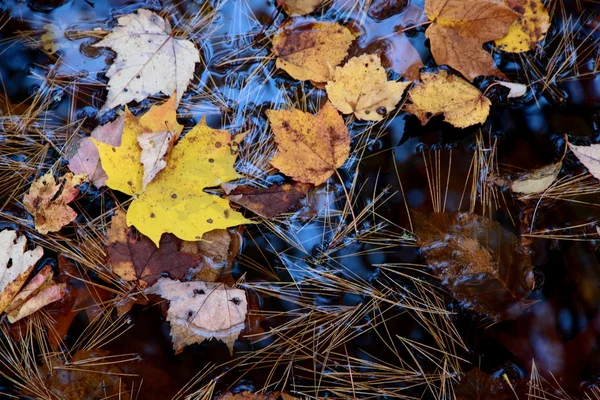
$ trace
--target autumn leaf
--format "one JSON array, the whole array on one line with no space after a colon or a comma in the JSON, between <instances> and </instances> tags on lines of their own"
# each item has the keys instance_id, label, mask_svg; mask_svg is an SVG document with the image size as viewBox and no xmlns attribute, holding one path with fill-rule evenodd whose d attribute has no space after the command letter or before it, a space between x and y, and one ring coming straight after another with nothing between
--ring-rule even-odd
<instances>
[{"instance_id":1,"label":"autumn leaf","mask_svg":"<svg viewBox=\"0 0 600 400\"><path fill-rule=\"evenodd\" d=\"M331 177L337 168L343 165L349 155L350 147L350 138L348 130L343 119L331 104L327 102L316 115L297 110L270 110L266 112L277 143L278 153L271 159L271 164L285 174L300 182L318 185L324 182Z\"/></svg>"},{"instance_id":2,"label":"autumn leaf","mask_svg":"<svg viewBox=\"0 0 600 400\"><path fill-rule=\"evenodd\" d=\"M504 76L495 66L492 56L482 48L484 43L506 36L510 27L519 15L503 3L493 0L425 0L425 13L432 22L426 31L426 36L430 41L430 46L433 57L438 65L445 64L460 72L464 77L471 81L479 75L487 75Z\"/></svg>"},{"instance_id":3,"label":"autumn leaf","mask_svg":"<svg viewBox=\"0 0 600 400\"><path fill-rule=\"evenodd\" d=\"M244 327L247 308L247 302L244 290L229 288L222 284L218 284L202 282L181 282L162 277L158 282L146 290L146 293L159 295L170 302L167 314L167 319L170 323L174 351L179 354L186 346L213 338L223 341L232 353L235 341Z\"/></svg>"},{"instance_id":4,"label":"autumn leaf","mask_svg":"<svg viewBox=\"0 0 600 400\"><path fill-rule=\"evenodd\" d=\"M91 139L92 138L99 142L115 146L120 146L126 117L122 115L112 122L99 126L94 129L89 137L82 138L74 145L75 151L67 158L69 163L69 170L75 174L83 174L87 176L91 183L98 187L104 186L107 176L101 165L98 150Z\"/></svg>"},{"instance_id":5,"label":"autumn leaf","mask_svg":"<svg viewBox=\"0 0 600 400\"><path fill-rule=\"evenodd\" d=\"M277 0L276 3L278 7L283 7L284 11L290 16L299 15L305 15L311 13L317 9L321 4L323 0Z\"/></svg>"},{"instance_id":6,"label":"autumn leaf","mask_svg":"<svg viewBox=\"0 0 600 400\"><path fill-rule=\"evenodd\" d=\"M511 180L509 187L513 192L527 195L528 194L537 194L542 193L548 189L556 180L562 168L562 160L560 162L548 165L538 169L520 174Z\"/></svg>"},{"instance_id":7,"label":"autumn leaf","mask_svg":"<svg viewBox=\"0 0 600 400\"><path fill-rule=\"evenodd\" d=\"M283 69L292 77L302 81L309 80L323 83L330 80L335 67L339 65L346 56L347 52L355 37L350 30L343 26L335 23L310 21L295 19L290 23L280 28L273 38L272 43L272 51L278 57L276 63L277 68Z\"/></svg>"},{"instance_id":8,"label":"autumn leaf","mask_svg":"<svg viewBox=\"0 0 600 400\"><path fill-rule=\"evenodd\" d=\"M134 281L142 287L152 285L165 273L175 279L181 279L185 277L189 269L200 266L204 260L192 254L179 251L180 240L169 234L162 235L159 248L149 239L138 234L126 224L126 214L119 210L112 218L108 236L108 243L106 250L111 268L120 278L126 281Z\"/></svg>"},{"instance_id":9,"label":"autumn leaf","mask_svg":"<svg viewBox=\"0 0 600 400\"><path fill-rule=\"evenodd\" d=\"M141 149L140 161L144 168L142 186L142 190L145 191L146 187L167 164L166 157L179 137L179 133L168 131L159 131L161 132L144 133L138 136L137 140Z\"/></svg>"},{"instance_id":10,"label":"autumn leaf","mask_svg":"<svg viewBox=\"0 0 600 400\"><path fill-rule=\"evenodd\" d=\"M499 223L470 213L447 214L437 213L427 216L415 213L414 223L420 249L429 266L455 298L465 306L494 320L516 318L531 303L526 300L534 286L532 263L529 250L526 245L520 243L516 236L502 227Z\"/></svg>"},{"instance_id":11,"label":"autumn leaf","mask_svg":"<svg viewBox=\"0 0 600 400\"><path fill-rule=\"evenodd\" d=\"M229 272L235 257L239 254L242 244L242 237L239 230L231 229L215 229L204 234L201 241L182 241L180 247L180 251L203 258L205 265L199 270L191 271L195 280L212 281L216 279L199 279L206 274L211 274L214 278L214 273L221 274Z\"/></svg>"},{"instance_id":12,"label":"autumn leaf","mask_svg":"<svg viewBox=\"0 0 600 400\"><path fill-rule=\"evenodd\" d=\"M519 83L507 82L497 82L497 85L498 84L505 87L509 89L509 92L507 96L508 99L513 98L519 98L524 96L527 92L527 85Z\"/></svg>"},{"instance_id":13,"label":"autumn leaf","mask_svg":"<svg viewBox=\"0 0 600 400\"><path fill-rule=\"evenodd\" d=\"M75 187L84 182L86 178L85 175L75 175L68 173L59 179L59 183L57 184L50 169L44 176L33 182L29 190L25 195L23 201L26 210L34 216L34 222L36 230L43 234L50 232L56 232L76 218L77 214L68 204L74 200L79 193L79 189Z\"/></svg>"},{"instance_id":14,"label":"autumn leaf","mask_svg":"<svg viewBox=\"0 0 600 400\"><path fill-rule=\"evenodd\" d=\"M286 183L279 185L273 185L267 188L256 188L249 186L236 186L230 187L226 184L223 186L227 195L227 199L244 207L264 218L271 219L294 208L307 193L307 192L313 185L295 182L293 183Z\"/></svg>"},{"instance_id":15,"label":"autumn leaf","mask_svg":"<svg viewBox=\"0 0 600 400\"><path fill-rule=\"evenodd\" d=\"M331 80L326 85L327 95L334 107L344 114L354 113L359 120L379 121L397 105L410 82L402 82L388 81L385 70L378 55L363 55L351 59L342 67L337 67Z\"/></svg>"},{"instance_id":16,"label":"autumn leaf","mask_svg":"<svg viewBox=\"0 0 600 400\"><path fill-rule=\"evenodd\" d=\"M589 146L579 146L569 143L569 148L573 153L579 160L588 170L596 179L600 179L600 144L593 144Z\"/></svg>"},{"instance_id":17,"label":"autumn leaf","mask_svg":"<svg viewBox=\"0 0 600 400\"><path fill-rule=\"evenodd\" d=\"M32 250L26 250L27 244L27 240L25 236L18 236L16 232L12 230L4 230L0 232L0 313L4 312L13 300L22 287L32 271L36 263L43 256L43 248L38 246Z\"/></svg>"},{"instance_id":18,"label":"autumn leaf","mask_svg":"<svg viewBox=\"0 0 600 400\"><path fill-rule=\"evenodd\" d=\"M424 126L431 117L442 114L447 122L458 128L465 128L472 125L485 122L489 113L491 102L476 88L458 76L450 75L444 69L436 73L421 73L421 83L409 90L409 98L413 102L406 107L407 111L418 117Z\"/></svg>"},{"instance_id":19,"label":"autumn leaf","mask_svg":"<svg viewBox=\"0 0 600 400\"><path fill-rule=\"evenodd\" d=\"M126 15L118 18L118 24L112 31L93 47L110 47L118 54L106 75L109 77L107 100L101 109L100 113L135 100L139 102L151 95L162 94L170 97L174 92L178 103L194 75L195 64L200 61L199 51L192 41L181 39L174 37L170 23L153 12L145 9L138 9L136 13Z\"/></svg>"},{"instance_id":20,"label":"autumn leaf","mask_svg":"<svg viewBox=\"0 0 600 400\"><path fill-rule=\"evenodd\" d=\"M502 38L495 40L495 44L503 51L514 53L519 53L528 51L534 49L537 45L544 37L550 26L550 18L547 10L541 0L504 0L504 3L520 15L518 18L510 27L507 35Z\"/></svg>"}]
</instances>

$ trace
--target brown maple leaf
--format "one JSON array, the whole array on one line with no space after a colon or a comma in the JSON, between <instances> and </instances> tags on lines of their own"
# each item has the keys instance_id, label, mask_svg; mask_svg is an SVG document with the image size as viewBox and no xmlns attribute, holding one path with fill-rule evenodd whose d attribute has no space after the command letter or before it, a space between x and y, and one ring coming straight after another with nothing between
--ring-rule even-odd
<instances>
[{"instance_id":1,"label":"brown maple leaf","mask_svg":"<svg viewBox=\"0 0 600 400\"><path fill-rule=\"evenodd\" d=\"M480 75L487 75L504 76L495 66L492 56L481 47L484 43L504 37L515 20L519 17L517 13L501 2L490 0L426 0L425 11L432 23L426 31L426 36L430 41L431 52L437 64L445 64L457 70L470 81Z\"/></svg>"},{"instance_id":2,"label":"brown maple leaf","mask_svg":"<svg viewBox=\"0 0 600 400\"><path fill-rule=\"evenodd\" d=\"M258 215L264 218L270 219L288 211L298 205L301 199L303 199L312 185L303 183L293 182L280 185L274 185L267 188L256 188L249 186L232 186L226 184L222 185L227 195L227 199L240 205L252 211Z\"/></svg>"}]
</instances>

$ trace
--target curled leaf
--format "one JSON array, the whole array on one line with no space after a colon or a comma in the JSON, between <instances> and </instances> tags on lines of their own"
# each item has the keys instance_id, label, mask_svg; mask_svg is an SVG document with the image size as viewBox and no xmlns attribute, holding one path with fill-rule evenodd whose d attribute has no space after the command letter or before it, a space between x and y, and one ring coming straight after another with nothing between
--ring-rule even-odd
<instances>
[{"instance_id":1,"label":"curled leaf","mask_svg":"<svg viewBox=\"0 0 600 400\"><path fill-rule=\"evenodd\" d=\"M580 146L574 145L569 143L569 148L575 155L579 160L589 171L596 179L600 179L600 144L593 144L589 146Z\"/></svg>"},{"instance_id":2,"label":"curled leaf","mask_svg":"<svg viewBox=\"0 0 600 400\"><path fill-rule=\"evenodd\" d=\"M509 89L509 94L508 92L507 98L518 98L522 97L526 94L527 90L527 85L519 83L505 82L496 82L500 85L505 87Z\"/></svg>"},{"instance_id":3,"label":"curled leaf","mask_svg":"<svg viewBox=\"0 0 600 400\"><path fill-rule=\"evenodd\" d=\"M296 183L285 183L281 185L274 185L264 189L247 186L240 186L230 187L223 185L227 195L226 198L248 209L264 218L270 219L288 211L296 206L313 185L295 182Z\"/></svg>"},{"instance_id":4,"label":"curled leaf","mask_svg":"<svg viewBox=\"0 0 600 400\"><path fill-rule=\"evenodd\" d=\"M521 174L511 181L509 185L510 189L514 192L524 194L537 194L542 193L552 185L560 173L562 166L562 161L532 171Z\"/></svg>"}]
</instances>

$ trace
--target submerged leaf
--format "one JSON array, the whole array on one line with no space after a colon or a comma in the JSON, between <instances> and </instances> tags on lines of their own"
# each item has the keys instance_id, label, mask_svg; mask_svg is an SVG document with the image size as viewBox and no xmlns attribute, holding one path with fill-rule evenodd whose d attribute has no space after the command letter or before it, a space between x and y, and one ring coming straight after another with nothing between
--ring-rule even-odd
<instances>
[{"instance_id":1,"label":"submerged leaf","mask_svg":"<svg viewBox=\"0 0 600 400\"><path fill-rule=\"evenodd\" d=\"M84 182L86 178L85 175L75 175L68 173L63 176L58 184L55 181L52 171L50 170L44 176L33 182L29 190L25 195L23 201L26 210L34 216L34 221L36 230L43 234L50 232L56 232L76 218L77 214L68 204L73 201L79 193L79 189L75 187Z\"/></svg>"},{"instance_id":2,"label":"submerged leaf","mask_svg":"<svg viewBox=\"0 0 600 400\"><path fill-rule=\"evenodd\" d=\"M346 27L335 23L300 20L294 20L289 24L284 26L274 36L272 42L272 51L278 57L276 63L277 68L285 70L290 76L301 81L308 80L316 82L327 82L331 78L334 68L339 65L346 56L349 48L355 37Z\"/></svg>"},{"instance_id":3,"label":"submerged leaf","mask_svg":"<svg viewBox=\"0 0 600 400\"><path fill-rule=\"evenodd\" d=\"M428 264L456 299L469 309L485 315L494 320L515 318L530 304L526 300L534 286L533 274L529 248L521 243L515 235L506 230L497 222L469 213L446 214L436 213L428 216L416 214L415 223L415 232L418 236L418 244Z\"/></svg>"},{"instance_id":4,"label":"submerged leaf","mask_svg":"<svg viewBox=\"0 0 600 400\"><path fill-rule=\"evenodd\" d=\"M343 165L349 155L350 149L350 136L346 125L342 117L328 101L319 112L315 115L298 110L267 110L267 115L277 143L278 153L271 159L271 164L285 174L300 182L318 185L324 182L331 177L337 168Z\"/></svg>"},{"instance_id":5,"label":"submerged leaf","mask_svg":"<svg viewBox=\"0 0 600 400\"><path fill-rule=\"evenodd\" d=\"M489 399L502 400L512 400L515 398L513 392L505 388L501 380L485 373L478 368L474 368L465 374L454 388L454 393L457 400L485 400Z\"/></svg>"},{"instance_id":6,"label":"submerged leaf","mask_svg":"<svg viewBox=\"0 0 600 400\"><path fill-rule=\"evenodd\" d=\"M270 219L288 211L298 205L301 199L305 197L312 185L295 182L293 183L285 183L281 185L274 185L264 189L247 186L236 186L231 188L225 185L223 185L227 195L227 199L244 207L264 218Z\"/></svg>"},{"instance_id":7,"label":"submerged leaf","mask_svg":"<svg viewBox=\"0 0 600 400\"><path fill-rule=\"evenodd\" d=\"M600 144L593 144L589 146L580 146L574 145L569 143L569 148L575 155L579 160L589 171L596 179L600 179Z\"/></svg>"},{"instance_id":8,"label":"submerged leaf","mask_svg":"<svg viewBox=\"0 0 600 400\"><path fill-rule=\"evenodd\" d=\"M351 59L342 67L337 67L331 80L326 85L327 95L332 104L341 112L345 114L354 113L358 119L372 121L379 121L397 105L410 82L402 82L388 81L385 70L378 55L363 55Z\"/></svg>"},{"instance_id":9,"label":"submerged leaf","mask_svg":"<svg viewBox=\"0 0 600 400\"><path fill-rule=\"evenodd\" d=\"M199 51L192 41L174 38L170 22L151 11L139 8L136 13L126 15L118 18L118 25L102 40L92 46L99 47L110 47L116 52L117 56L106 75L110 78L108 85L108 97L100 111L101 113L134 100L139 102L152 95L161 94L170 96L175 93L176 103L180 100L194 74L195 64L200 61Z\"/></svg>"},{"instance_id":10,"label":"submerged leaf","mask_svg":"<svg viewBox=\"0 0 600 400\"><path fill-rule=\"evenodd\" d=\"M550 26L550 18L547 10L541 0L504 0L504 3L520 15L518 19L512 24L506 36L502 38L495 40L495 44L500 47L503 51L514 53L519 53L528 51L534 49L537 45L544 37Z\"/></svg>"},{"instance_id":11,"label":"submerged leaf","mask_svg":"<svg viewBox=\"0 0 600 400\"><path fill-rule=\"evenodd\" d=\"M224 285L204 282L181 282L165 278L161 278L156 284L146 290L146 293L159 295L170 302L167 314L167 319L170 323L174 351L179 354L186 346L213 338L223 341L232 353L234 343L244 327L247 309L247 303L245 290L229 288Z\"/></svg>"},{"instance_id":12,"label":"submerged leaf","mask_svg":"<svg viewBox=\"0 0 600 400\"><path fill-rule=\"evenodd\" d=\"M407 111L418 117L424 126L431 117L442 114L447 122L458 128L465 128L469 126L485 122L488 116L491 103L478 89L459 77L449 74L444 69L436 73L421 73L421 83L410 89L409 94L412 103L407 106Z\"/></svg>"}]
</instances>

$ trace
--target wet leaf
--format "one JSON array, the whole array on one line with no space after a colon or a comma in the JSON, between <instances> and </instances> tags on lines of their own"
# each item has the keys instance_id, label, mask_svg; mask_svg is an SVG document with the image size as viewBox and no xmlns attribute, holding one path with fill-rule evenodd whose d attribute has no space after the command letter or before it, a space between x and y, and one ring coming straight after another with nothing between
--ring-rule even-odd
<instances>
[{"instance_id":1,"label":"wet leaf","mask_svg":"<svg viewBox=\"0 0 600 400\"><path fill-rule=\"evenodd\" d=\"M25 208L30 214L34 216L34 222L36 230L43 234L50 232L57 232L64 226L68 224L76 218L77 214L68 204L74 200L79 193L79 189L75 187L84 182L86 178L85 175L75 175L68 173L59 179L59 183L57 184L51 170L34 182L33 182L29 190L24 196L23 201Z\"/></svg>"},{"instance_id":2,"label":"wet leaf","mask_svg":"<svg viewBox=\"0 0 600 400\"><path fill-rule=\"evenodd\" d=\"M437 213L426 216L416 213L415 224L415 232L418 236L418 244L428 265L452 294L463 306L487 316L493 320L516 318L530 303L526 300L534 286L533 274L529 248L520 242L515 235L506 230L497 222L469 213L446 214Z\"/></svg>"},{"instance_id":3,"label":"wet leaf","mask_svg":"<svg viewBox=\"0 0 600 400\"><path fill-rule=\"evenodd\" d=\"M518 98L522 97L526 94L527 90L527 85L519 83L505 82L496 82L500 85L505 87L509 89L509 92L507 96L508 99L513 98Z\"/></svg>"},{"instance_id":4,"label":"wet leaf","mask_svg":"<svg viewBox=\"0 0 600 400\"><path fill-rule=\"evenodd\" d=\"M100 161L100 156L96 147L90 137L99 142L115 146L120 146L126 117L122 115L112 122L99 126L94 129L89 137L81 138L74 146L76 149L73 154L68 157L69 167L70 171L76 174L85 174L91 182L97 187L104 187L107 177L106 173L102 167Z\"/></svg>"},{"instance_id":5,"label":"wet leaf","mask_svg":"<svg viewBox=\"0 0 600 400\"><path fill-rule=\"evenodd\" d=\"M524 194L537 194L542 193L552 185L557 178L562 168L562 161L529 172L523 173L518 176L510 182L509 187L513 192Z\"/></svg>"},{"instance_id":6,"label":"wet leaf","mask_svg":"<svg viewBox=\"0 0 600 400\"><path fill-rule=\"evenodd\" d=\"M407 8L409 1L407 0L373 0L370 5L367 13L370 17L380 21L391 17L402 12Z\"/></svg>"},{"instance_id":7,"label":"wet leaf","mask_svg":"<svg viewBox=\"0 0 600 400\"><path fill-rule=\"evenodd\" d=\"M317 9L321 4L324 0L277 0L276 3L278 7L283 7L284 11L289 15L305 15L311 13Z\"/></svg>"},{"instance_id":8,"label":"wet leaf","mask_svg":"<svg viewBox=\"0 0 600 400\"><path fill-rule=\"evenodd\" d=\"M464 375L454 389L454 393L457 400L485 400L489 399L502 400L514 400L514 395L510 389L506 388L503 383L496 378L490 375L485 373L478 368L474 368Z\"/></svg>"},{"instance_id":9,"label":"wet leaf","mask_svg":"<svg viewBox=\"0 0 600 400\"><path fill-rule=\"evenodd\" d=\"M11 230L4 230L0 232L0 313L4 312L20 290L31 273L36 263L43 256L43 248L38 246L31 250L26 250L27 244L27 240L25 236L18 236L16 232Z\"/></svg>"},{"instance_id":10,"label":"wet leaf","mask_svg":"<svg viewBox=\"0 0 600 400\"><path fill-rule=\"evenodd\" d=\"M144 133L137 137L138 143L141 149L140 161L144 168L142 187L143 192L147 185L154 179L159 172L167 166L166 157L179 137L180 132L164 131L158 132Z\"/></svg>"},{"instance_id":11,"label":"wet leaf","mask_svg":"<svg viewBox=\"0 0 600 400\"><path fill-rule=\"evenodd\" d=\"M201 257L204 259L205 264L203 268L204 273L209 273L205 267L209 267L211 271L221 274L229 271L232 265L234 258L239 254L242 243L242 237L239 231L237 232L231 229L218 229L204 233L202 241L182 241L180 247L180 251ZM196 273L196 280L208 280L198 278Z\"/></svg>"},{"instance_id":12,"label":"wet leaf","mask_svg":"<svg viewBox=\"0 0 600 400\"><path fill-rule=\"evenodd\" d=\"M300 182L318 185L324 182L331 177L337 168L343 165L349 155L350 147L350 135L343 119L331 104L327 102L316 115L297 110L270 110L266 112L277 143L278 153L271 159L271 164L285 174Z\"/></svg>"},{"instance_id":13,"label":"wet leaf","mask_svg":"<svg viewBox=\"0 0 600 400\"><path fill-rule=\"evenodd\" d=\"M295 183L285 183L281 185L274 185L267 188L256 188L249 186L237 186L231 187L223 185L227 195L227 199L244 207L264 218L271 219L294 208L299 205L300 200L304 198L312 185L308 184L293 182Z\"/></svg>"},{"instance_id":14,"label":"wet leaf","mask_svg":"<svg viewBox=\"0 0 600 400\"><path fill-rule=\"evenodd\" d=\"M495 40L495 44L500 47L503 51L514 53L519 53L528 51L534 49L537 45L544 37L550 26L550 18L547 10L541 0L504 0L504 3L520 15L518 18L511 26L506 36L500 39Z\"/></svg>"},{"instance_id":15,"label":"wet leaf","mask_svg":"<svg viewBox=\"0 0 600 400\"><path fill-rule=\"evenodd\" d=\"M355 38L349 29L336 23L307 21L303 19L296 19L278 30L272 41L272 51L278 57L276 63L277 68L283 69L292 77L302 81L309 80L322 83L330 81L334 68L340 64L346 56L349 48Z\"/></svg>"},{"instance_id":16,"label":"wet leaf","mask_svg":"<svg viewBox=\"0 0 600 400\"><path fill-rule=\"evenodd\" d=\"M446 121L456 127L463 128L485 122L489 113L491 102L476 88L458 76L450 75L444 69L436 73L421 73L421 83L409 90L409 98L413 102L406 107L407 111L417 116L424 126L433 116L443 114Z\"/></svg>"},{"instance_id":17,"label":"wet leaf","mask_svg":"<svg viewBox=\"0 0 600 400\"><path fill-rule=\"evenodd\" d=\"M580 161L596 179L600 179L600 144L593 144L589 146L579 146L568 143L570 149Z\"/></svg>"},{"instance_id":18,"label":"wet leaf","mask_svg":"<svg viewBox=\"0 0 600 400\"><path fill-rule=\"evenodd\" d=\"M235 341L244 327L247 308L247 304L245 292L239 289L229 288L222 284L218 284L202 282L180 282L165 278L161 278L157 283L146 290L147 294L156 294L170 302L167 314L167 319L170 323L174 351L179 354L186 346L213 338L223 341L232 353Z\"/></svg>"},{"instance_id":19,"label":"wet leaf","mask_svg":"<svg viewBox=\"0 0 600 400\"><path fill-rule=\"evenodd\" d=\"M337 67L331 80L326 85L327 95L334 107L344 114L354 113L359 120L378 121L395 108L410 82L402 82L388 81L386 72L378 55L363 55L351 59L342 67Z\"/></svg>"},{"instance_id":20,"label":"wet leaf","mask_svg":"<svg viewBox=\"0 0 600 400\"><path fill-rule=\"evenodd\" d=\"M108 236L108 243L106 250L111 269L122 279L126 281L134 281L142 287L152 285L165 273L175 279L183 279L190 268L199 267L203 262L202 257L179 251L180 241L172 235L168 234L163 235L158 248L151 240L135 232L133 228L127 227L125 212L119 211L113 216Z\"/></svg>"},{"instance_id":21,"label":"wet leaf","mask_svg":"<svg viewBox=\"0 0 600 400\"><path fill-rule=\"evenodd\" d=\"M10 323L14 323L25 317L29 316L44 307L63 298L65 294L66 287L65 283L54 284L52 280L53 274L51 267L47 264L17 295L6 309L7 316Z\"/></svg>"},{"instance_id":22,"label":"wet leaf","mask_svg":"<svg viewBox=\"0 0 600 400\"><path fill-rule=\"evenodd\" d=\"M41 35L40 39L41 45L44 51L51 55L62 49L71 46L64 34L65 32L65 26L54 23L50 23L43 26L45 32Z\"/></svg>"},{"instance_id":23,"label":"wet leaf","mask_svg":"<svg viewBox=\"0 0 600 400\"><path fill-rule=\"evenodd\" d=\"M121 145L117 147L95 142L99 150L102 164L109 177L106 183L110 188L135 196L127 212L127 226L133 226L159 246L162 233L171 233L183 240L201 240L203 234L214 229L221 229L251 222L229 207L228 201L204 192L203 188L220 185L225 182L239 177L233 166L236 156L232 154L228 146L232 138L228 131L214 130L207 126L204 120L194 127L173 149L169 155L167 165L147 186L143 192L143 168L140 162L141 150L137 141L139 134L150 131L160 131L167 124L172 132L181 129L176 120L176 114L172 100L160 107L154 107L138 120L126 112L125 128Z\"/></svg>"},{"instance_id":24,"label":"wet leaf","mask_svg":"<svg viewBox=\"0 0 600 400\"><path fill-rule=\"evenodd\" d=\"M492 56L482 48L483 44L490 41L502 38L508 33L509 29L519 15L503 3L493 0L425 0L425 11L432 24L426 29L426 36L430 41L430 46L433 57L438 65L445 64L460 72L464 77L471 81L479 75L492 75L504 77L502 73L496 68Z\"/></svg>"},{"instance_id":25,"label":"wet leaf","mask_svg":"<svg viewBox=\"0 0 600 400\"><path fill-rule=\"evenodd\" d=\"M170 23L153 12L145 9L138 9L136 13L126 15L118 18L118 25L102 40L92 46L99 47L110 47L118 54L106 75L109 79L107 100L99 112L102 113L117 106L126 104L132 101L141 101L151 95L162 94L170 97L174 92L178 103L194 75L195 64L200 61L199 51L192 41L182 39L174 37Z\"/></svg>"}]
</instances>

